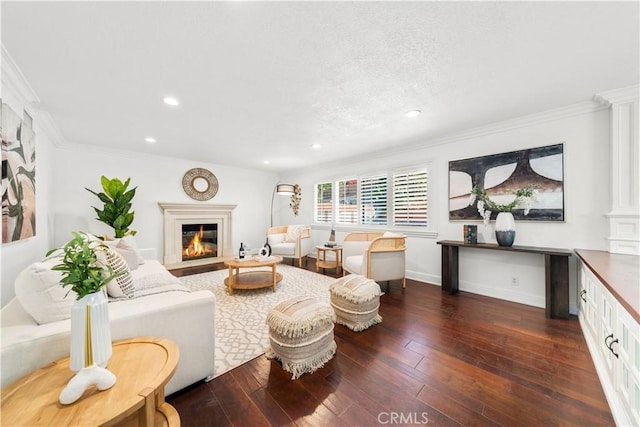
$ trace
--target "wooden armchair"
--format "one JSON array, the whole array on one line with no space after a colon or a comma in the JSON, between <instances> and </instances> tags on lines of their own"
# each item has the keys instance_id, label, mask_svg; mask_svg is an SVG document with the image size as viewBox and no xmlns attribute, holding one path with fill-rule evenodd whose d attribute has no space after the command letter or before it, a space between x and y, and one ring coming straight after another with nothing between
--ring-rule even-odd
<instances>
[{"instance_id":1,"label":"wooden armchair","mask_svg":"<svg viewBox=\"0 0 640 427\"><path fill-rule=\"evenodd\" d=\"M345 236L343 244L343 268L344 274L350 273L359 274L376 281L402 280L403 288L406 288L405 268L406 236L397 234L378 232L351 232Z\"/></svg>"},{"instance_id":2,"label":"wooden armchair","mask_svg":"<svg viewBox=\"0 0 640 427\"><path fill-rule=\"evenodd\" d=\"M310 228L307 226L295 225L289 226L278 226L269 228L267 234L268 243L271 247L273 255L281 256L284 258L298 259L298 267L302 267L302 258L307 257L311 250Z\"/></svg>"}]
</instances>

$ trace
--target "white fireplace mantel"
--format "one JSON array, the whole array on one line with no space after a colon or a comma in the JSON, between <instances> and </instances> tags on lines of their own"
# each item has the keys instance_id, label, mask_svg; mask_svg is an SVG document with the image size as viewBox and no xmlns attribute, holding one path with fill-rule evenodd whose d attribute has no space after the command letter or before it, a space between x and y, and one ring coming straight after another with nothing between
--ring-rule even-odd
<instances>
[{"instance_id":1,"label":"white fireplace mantel","mask_svg":"<svg viewBox=\"0 0 640 427\"><path fill-rule=\"evenodd\" d=\"M233 254L232 246L232 212L237 205L208 204L196 203L171 203L159 202L158 205L163 209L164 249L163 263L168 269L201 265L218 262ZM202 223L217 224L218 234L218 257L186 261L182 261L182 225Z\"/></svg>"}]
</instances>

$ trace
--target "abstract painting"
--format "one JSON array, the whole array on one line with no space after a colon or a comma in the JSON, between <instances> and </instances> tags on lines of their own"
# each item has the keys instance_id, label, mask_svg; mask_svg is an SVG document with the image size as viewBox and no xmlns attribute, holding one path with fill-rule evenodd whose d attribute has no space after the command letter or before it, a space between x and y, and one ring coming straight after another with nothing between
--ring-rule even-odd
<instances>
[{"instance_id":1,"label":"abstract painting","mask_svg":"<svg viewBox=\"0 0 640 427\"><path fill-rule=\"evenodd\" d=\"M514 200L516 191L528 184L537 184L540 193L527 216L522 208L512 210L515 220L551 221L564 221L564 208L563 143L553 145L449 162L449 220L481 220L476 204L471 197L470 191L475 187L485 189L489 198L499 204L507 204ZM497 212L493 212L490 219L495 219Z\"/></svg>"},{"instance_id":2,"label":"abstract painting","mask_svg":"<svg viewBox=\"0 0 640 427\"><path fill-rule=\"evenodd\" d=\"M24 121L6 104L2 102L0 121L0 131L2 143L2 242L7 243L35 236L36 230L35 160L35 135L33 131L31 118L27 114Z\"/></svg>"}]
</instances>

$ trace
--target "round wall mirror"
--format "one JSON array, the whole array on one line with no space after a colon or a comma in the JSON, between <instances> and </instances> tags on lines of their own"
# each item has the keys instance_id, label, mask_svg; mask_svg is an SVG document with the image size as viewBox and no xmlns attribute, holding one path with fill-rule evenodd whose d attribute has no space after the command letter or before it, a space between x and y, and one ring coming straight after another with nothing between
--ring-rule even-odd
<instances>
[{"instance_id":1,"label":"round wall mirror","mask_svg":"<svg viewBox=\"0 0 640 427\"><path fill-rule=\"evenodd\" d=\"M218 180L212 172L202 168L193 168L186 172L183 177L182 183L185 193L194 200L205 201L214 197L218 190Z\"/></svg>"}]
</instances>

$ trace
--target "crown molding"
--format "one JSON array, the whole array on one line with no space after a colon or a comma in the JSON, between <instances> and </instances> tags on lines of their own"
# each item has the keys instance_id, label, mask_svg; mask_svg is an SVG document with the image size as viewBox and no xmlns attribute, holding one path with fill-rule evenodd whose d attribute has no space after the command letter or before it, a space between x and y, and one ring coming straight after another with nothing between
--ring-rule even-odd
<instances>
[{"instance_id":1,"label":"crown molding","mask_svg":"<svg viewBox=\"0 0 640 427\"><path fill-rule=\"evenodd\" d=\"M25 102L25 104L31 104L40 102L39 98L5 47L2 44L2 59L1 64L2 80L2 84L6 85L15 91Z\"/></svg>"},{"instance_id":2,"label":"crown molding","mask_svg":"<svg viewBox=\"0 0 640 427\"><path fill-rule=\"evenodd\" d=\"M637 100L639 98L640 86L638 85L634 85L623 88L616 89L599 93L593 96L593 100L607 107L611 105L629 101Z\"/></svg>"},{"instance_id":3,"label":"crown molding","mask_svg":"<svg viewBox=\"0 0 640 427\"><path fill-rule=\"evenodd\" d=\"M49 112L39 109L34 107L34 127L38 128L44 131L44 132L50 140L53 145L57 147L63 147L67 143L61 132L57 126L55 121Z\"/></svg>"},{"instance_id":4,"label":"crown molding","mask_svg":"<svg viewBox=\"0 0 640 427\"><path fill-rule=\"evenodd\" d=\"M357 161L374 160L387 157L391 154L411 152L429 147L429 148L463 141L536 125L572 117L606 110L609 105L602 105L590 100L515 118L448 134L438 137L416 141L396 146L390 149L381 150L358 156ZM327 164L321 164L314 167L297 170L287 170L287 174L294 173L298 171L323 170L327 169ZM331 162L331 167L337 167L353 164L354 158Z\"/></svg>"}]
</instances>

